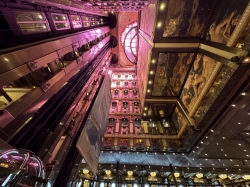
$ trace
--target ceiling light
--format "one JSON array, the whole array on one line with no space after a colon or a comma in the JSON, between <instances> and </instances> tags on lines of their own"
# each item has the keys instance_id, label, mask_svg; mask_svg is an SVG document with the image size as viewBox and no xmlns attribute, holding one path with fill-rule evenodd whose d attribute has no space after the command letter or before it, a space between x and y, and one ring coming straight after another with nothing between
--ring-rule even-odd
<instances>
[{"instance_id":1,"label":"ceiling light","mask_svg":"<svg viewBox=\"0 0 250 187\"><path fill-rule=\"evenodd\" d=\"M162 22L158 22L157 24L157 28L160 28L162 26Z\"/></svg>"},{"instance_id":2,"label":"ceiling light","mask_svg":"<svg viewBox=\"0 0 250 187\"><path fill-rule=\"evenodd\" d=\"M245 155L248 157L249 157L249 155Z\"/></svg>"},{"instance_id":3,"label":"ceiling light","mask_svg":"<svg viewBox=\"0 0 250 187\"><path fill-rule=\"evenodd\" d=\"M238 124L241 124L239 121Z\"/></svg>"},{"instance_id":4,"label":"ceiling light","mask_svg":"<svg viewBox=\"0 0 250 187\"><path fill-rule=\"evenodd\" d=\"M234 107L237 105L233 104L230 106Z\"/></svg>"},{"instance_id":5,"label":"ceiling light","mask_svg":"<svg viewBox=\"0 0 250 187\"><path fill-rule=\"evenodd\" d=\"M216 145L219 145L219 143L216 143Z\"/></svg>"},{"instance_id":6,"label":"ceiling light","mask_svg":"<svg viewBox=\"0 0 250 187\"><path fill-rule=\"evenodd\" d=\"M201 144L205 143L201 141Z\"/></svg>"},{"instance_id":7,"label":"ceiling light","mask_svg":"<svg viewBox=\"0 0 250 187\"><path fill-rule=\"evenodd\" d=\"M241 146L241 144L237 144L240 146Z\"/></svg>"},{"instance_id":8,"label":"ceiling light","mask_svg":"<svg viewBox=\"0 0 250 187\"><path fill-rule=\"evenodd\" d=\"M222 179L226 179L227 177L227 175L225 174L221 174L218 176Z\"/></svg>"},{"instance_id":9,"label":"ceiling light","mask_svg":"<svg viewBox=\"0 0 250 187\"><path fill-rule=\"evenodd\" d=\"M85 168L83 170L83 174L88 174L89 172L89 170Z\"/></svg>"},{"instance_id":10,"label":"ceiling light","mask_svg":"<svg viewBox=\"0 0 250 187\"><path fill-rule=\"evenodd\" d=\"M176 172L175 174L174 172L174 176L177 178L180 177L180 173Z\"/></svg>"},{"instance_id":11,"label":"ceiling light","mask_svg":"<svg viewBox=\"0 0 250 187\"><path fill-rule=\"evenodd\" d=\"M211 132L214 132L214 130L211 130Z\"/></svg>"},{"instance_id":12,"label":"ceiling light","mask_svg":"<svg viewBox=\"0 0 250 187\"><path fill-rule=\"evenodd\" d=\"M151 91L152 90L148 89L147 92L150 93Z\"/></svg>"},{"instance_id":13,"label":"ceiling light","mask_svg":"<svg viewBox=\"0 0 250 187\"><path fill-rule=\"evenodd\" d=\"M133 175L133 171L129 171L127 172L128 176L132 176Z\"/></svg>"},{"instance_id":14,"label":"ceiling light","mask_svg":"<svg viewBox=\"0 0 250 187\"><path fill-rule=\"evenodd\" d=\"M153 58L152 63L153 64L156 62Z\"/></svg>"},{"instance_id":15,"label":"ceiling light","mask_svg":"<svg viewBox=\"0 0 250 187\"><path fill-rule=\"evenodd\" d=\"M152 84L152 81L151 80L147 83Z\"/></svg>"},{"instance_id":16,"label":"ceiling light","mask_svg":"<svg viewBox=\"0 0 250 187\"><path fill-rule=\"evenodd\" d=\"M225 137L222 137L222 139L225 139Z\"/></svg>"},{"instance_id":17,"label":"ceiling light","mask_svg":"<svg viewBox=\"0 0 250 187\"><path fill-rule=\"evenodd\" d=\"M195 151L192 152L195 153Z\"/></svg>"},{"instance_id":18,"label":"ceiling light","mask_svg":"<svg viewBox=\"0 0 250 187\"><path fill-rule=\"evenodd\" d=\"M155 177L156 176L156 172L150 172L150 176Z\"/></svg>"},{"instance_id":19,"label":"ceiling light","mask_svg":"<svg viewBox=\"0 0 250 187\"><path fill-rule=\"evenodd\" d=\"M249 135L249 133L245 133L248 135Z\"/></svg>"},{"instance_id":20,"label":"ceiling light","mask_svg":"<svg viewBox=\"0 0 250 187\"><path fill-rule=\"evenodd\" d=\"M160 10L163 10L165 7L165 3L162 3L160 6Z\"/></svg>"},{"instance_id":21,"label":"ceiling light","mask_svg":"<svg viewBox=\"0 0 250 187\"><path fill-rule=\"evenodd\" d=\"M246 150L243 151L246 152Z\"/></svg>"},{"instance_id":22,"label":"ceiling light","mask_svg":"<svg viewBox=\"0 0 250 187\"><path fill-rule=\"evenodd\" d=\"M148 110L148 108L146 107L144 107L144 110Z\"/></svg>"},{"instance_id":23,"label":"ceiling light","mask_svg":"<svg viewBox=\"0 0 250 187\"><path fill-rule=\"evenodd\" d=\"M223 149L220 150L223 151Z\"/></svg>"},{"instance_id":24,"label":"ceiling light","mask_svg":"<svg viewBox=\"0 0 250 187\"><path fill-rule=\"evenodd\" d=\"M110 175L111 173L111 171L109 170L107 170L105 171L106 175Z\"/></svg>"},{"instance_id":25,"label":"ceiling light","mask_svg":"<svg viewBox=\"0 0 250 187\"><path fill-rule=\"evenodd\" d=\"M151 72L150 70L150 74L153 75L154 73L153 69Z\"/></svg>"},{"instance_id":26,"label":"ceiling light","mask_svg":"<svg viewBox=\"0 0 250 187\"><path fill-rule=\"evenodd\" d=\"M198 178L202 178L203 177L203 173L197 173L196 176Z\"/></svg>"},{"instance_id":27,"label":"ceiling light","mask_svg":"<svg viewBox=\"0 0 250 187\"><path fill-rule=\"evenodd\" d=\"M208 136L205 137L208 138Z\"/></svg>"},{"instance_id":28,"label":"ceiling light","mask_svg":"<svg viewBox=\"0 0 250 187\"><path fill-rule=\"evenodd\" d=\"M247 94L245 93L241 93L242 96L243 94L243 96Z\"/></svg>"},{"instance_id":29,"label":"ceiling light","mask_svg":"<svg viewBox=\"0 0 250 187\"><path fill-rule=\"evenodd\" d=\"M227 156L227 154L224 155Z\"/></svg>"},{"instance_id":30,"label":"ceiling light","mask_svg":"<svg viewBox=\"0 0 250 187\"><path fill-rule=\"evenodd\" d=\"M197 148L199 148L198 146Z\"/></svg>"},{"instance_id":31,"label":"ceiling light","mask_svg":"<svg viewBox=\"0 0 250 187\"><path fill-rule=\"evenodd\" d=\"M245 180L250 180L250 175L244 175L241 177Z\"/></svg>"},{"instance_id":32,"label":"ceiling light","mask_svg":"<svg viewBox=\"0 0 250 187\"><path fill-rule=\"evenodd\" d=\"M206 156L208 155L206 154L205 154Z\"/></svg>"},{"instance_id":33,"label":"ceiling light","mask_svg":"<svg viewBox=\"0 0 250 187\"><path fill-rule=\"evenodd\" d=\"M231 158L230 161L233 161Z\"/></svg>"}]
</instances>

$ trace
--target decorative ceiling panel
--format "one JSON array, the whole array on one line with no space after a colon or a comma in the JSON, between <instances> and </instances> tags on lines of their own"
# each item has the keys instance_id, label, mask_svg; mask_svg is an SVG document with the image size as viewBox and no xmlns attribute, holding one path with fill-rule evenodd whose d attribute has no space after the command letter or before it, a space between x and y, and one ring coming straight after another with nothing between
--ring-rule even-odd
<instances>
[{"instance_id":1,"label":"decorative ceiling panel","mask_svg":"<svg viewBox=\"0 0 250 187\"><path fill-rule=\"evenodd\" d=\"M164 37L199 37L201 36L205 28L205 26L212 8L216 0L205 0L201 1L197 0L169 0L168 3L167 9L167 13L165 21L163 36Z\"/></svg>"},{"instance_id":2,"label":"decorative ceiling panel","mask_svg":"<svg viewBox=\"0 0 250 187\"><path fill-rule=\"evenodd\" d=\"M159 55L155 73L154 82L152 93L152 96L179 96L181 90L183 86L183 84L189 70L189 68L193 60L194 53L159 53Z\"/></svg>"},{"instance_id":3,"label":"decorative ceiling panel","mask_svg":"<svg viewBox=\"0 0 250 187\"><path fill-rule=\"evenodd\" d=\"M219 0L217 2L211 18L209 21L207 35L206 39L211 41L220 43L225 44L228 42L234 30L238 24L244 11L247 6L249 2L249 0L243 0L239 1L231 0Z\"/></svg>"},{"instance_id":4,"label":"decorative ceiling panel","mask_svg":"<svg viewBox=\"0 0 250 187\"><path fill-rule=\"evenodd\" d=\"M207 91L208 89L211 85L208 85L216 78L214 77L218 74L212 74L215 70L216 64L221 64L215 60L211 58L201 54L197 54L196 58L192 67L190 71L184 87L180 97L182 102L186 108L190 112L192 109L195 103L197 104L197 100L203 97L205 95L201 94L204 93L205 87Z\"/></svg>"},{"instance_id":5,"label":"decorative ceiling panel","mask_svg":"<svg viewBox=\"0 0 250 187\"><path fill-rule=\"evenodd\" d=\"M173 103L167 103L157 104L152 103L148 104L144 104L146 105L144 106L148 108L147 115L148 117L156 119L166 118L170 118L170 117L172 114L175 104Z\"/></svg>"}]
</instances>

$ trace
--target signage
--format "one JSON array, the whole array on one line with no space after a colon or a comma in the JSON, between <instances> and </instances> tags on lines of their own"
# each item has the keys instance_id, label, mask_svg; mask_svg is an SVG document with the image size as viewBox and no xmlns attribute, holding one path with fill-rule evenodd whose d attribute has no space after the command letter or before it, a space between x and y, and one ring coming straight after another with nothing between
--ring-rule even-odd
<instances>
[{"instance_id":1,"label":"signage","mask_svg":"<svg viewBox=\"0 0 250 187\"><path fill-rule=\"evenodd\" d=\"M109 75L105 76L105 77L98 94L95 100L92 108L81 134L76 145L77 148L80 153L90 168L93 174L96 175L98 164L100 152L101 142L106 128L106 124L108 116L111 100L111 96L110 85L111 83Z\"/></svg>"}]
</instances>

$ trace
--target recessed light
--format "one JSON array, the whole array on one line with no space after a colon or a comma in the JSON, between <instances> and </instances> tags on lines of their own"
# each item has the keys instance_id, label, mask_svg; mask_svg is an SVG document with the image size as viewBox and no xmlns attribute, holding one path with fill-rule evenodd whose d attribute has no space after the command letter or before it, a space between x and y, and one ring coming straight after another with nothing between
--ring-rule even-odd
<instances>
[{"instance_id":1,"label":"recessed light","mask_svg":"<svg viewBox=\"0 0 250 187\"><path fill-rule=\"evenodd\" d=\"M202 140L201 143L202 144L203 144Z\"/></svg>"},{"instance_id":2,"label":"recessed light","mask_svg":"<svg viewBox=\"0 0 250 187\"><path fill-rule=\"evenodd\" d=\"M154 64L156 62L153 58L152 63Z\"/></svg>"},{"instance_id":3,"label":"recessed light","mask_svg":"<svg viewBox=\"0 0 250 187\"><path fill-rule=\"evenodd\" d=\"M246 152L246 150L243 151Z\"/></svg>"},{"instance_id":4,"label":"recessed light","mask_svg":"<svg viewBox=\"0 0 250 187\"><path fill-rule=\"evenodd\" d=\"M147 83L152 84L152 81L151 80Z\"/></svg>"},{"instance_id":5,"label":"recessed light","mask_svg":"<svg viewBox=\"0 0 250 187\"><path fill-rule=\"evenodd\" d=\"M228 170L227 167L226 170Z\"/></svg>"},{"instance_id":6,"label":"recessed light","mask_svg":"<svg viewBox=\"0 0 250 187\"><path fill-rule=\"evenodd\" d=\"M208 138L208 136L205 137Z\"/></svg>"},{"instance_id":7,"label":"recessed light","mask_svg":"<svg viewBox=\"0 0 250 187\"><path fill-rule=\"evenodd\" d=\"M230 106L234 107L237 105L233 104Z\"/></svg>"},{"instance_id":8,"label":"recessed light","mask_svg":"<svg viewBox=\"0 0 250 187\"><path fill-rule=\"evenodd\" d=\"M220 150L223 151L223 149Z\"/></svg>"},{"instance_id":9,"label":"recessed light","mask_svg":"<svg viewBox=\"0 0 250 187\"><path fill-rule=\"evenodd\" d=\"M240 94L243 95L243 96L247 94L243 92L243 93Z\"/></svg>"},{"instance_id":10,"label":"recessed light","mask_svg":"<svg viewBox=\"0 0 250 187\"><path fill-rule=\"evenodd\" d=\"M198 146L197 148L199 148Z\"/></svg>"},{"instance_id":11,"label":"recessed light","mask_svg":"<svg viewBox=\"0 0 250 187\"><path fill-rule=\"evenodd\" d=\"M152 69L150 72L151 75L155 73L154 72Z\"/></svg>"},{"instance_id":12,"label":"recessed light","mask_svg":"<svg viewBox=\"0 0 250 187\"><path fill-rule=\"evenodd\" d=\"M213 163L212 165L214 165Z\"/></svg>"},{"instance_id":13,"label":"recessed light","mask_svg":"<svg viewBox=\"0 0 250 187\"><path fill-rule=\"evenodd\" d=\"M195 153L195 151L192 152Z\"/></svg>"},{"instance_id":14,"label":"recessed light","mask_svg":"<svg viewBox=\"0 0 250 187\"><path fill-rule=\"evenodd\" d=\"M238 124L241 124L239 121Z\"/></svg>"},{"instance_id":15,"label":"recessed light","mask_svg":"<svg viewBox=\"0 0 250 187\"><path fill-rule=\"evenodd\" d=\"M205 160L207 160L206 158Z\"/></svg>"},{"instance_id":16,"label":"recessed light","mask_svg":"<svg viewBox=\"0 0 250 187\"><path fill-rule=\"evenodd\" d=\"M241 146L241 144L237 144L240 146Z\"/></svg>"},{"instance_id":17,"label":"recessed light","mask_svg":"<svg viewBox=\"0 0 250 187\"><path fill-rule=\"evenodd\" d=\"M214 132L214 130L211 130L211 132Z\"/></svg>"},{"instance_id":18,"label":"recessed light","mask_svg":"<svg viewBox=\"0 0 250 187\"><path fill-rule=\"evenodd\" d=\"M163 10L165 7L165 3L162 3L160 6L160 10Z\"/></svg>"},{"instance_id":19,"label":"recessed light","mask_svg":"<svg viewBox=\"0 0 250 187\"><path fill-rule=\"evenodd\" d=\"M224 155L227 156L227 154Z\"/></svg>"},{"instance_id":20,"label":"recessed light","mask_svg":"<svg viewBox=\"0 0 250 187\"><path fill-rule=\"evenodd\" d=\"M225 137L222 137L222 139L225 139Z\"/></svg>"},{"instance_id":21,"label":"recessed light","mask_svg":"<svg viewBox=\"0 0 250 187\"><path fill-rule=\"evenodd\" d=\"M217 159L220 161L221 161L221 159Z\"/></svg>"},{"instance_id":22,"label":"recessed light","mask_svg":"<svg viewBox=\"0 0 250 187\"><path fill-rule=\"evenodd\" d=\"M248 135L249 135L249 133L245 133Z\"/></svg>"},{"instance_id":23,"label":"recessed light","mask_svg":"<svg viewBox=\"0 0 250 187\"><path fill-rule=\"evenodd\" d=\"M219 143L216 143L216 145L219 145Z\"/></svg>"},{"instance_id":24,"label":"recessed light","mask_svg":"<svg viewBox=\"0 0 250 187\"><path fill-rule=\"evenodd\" d=\"M248 157L249 157L249 155L245 155Z\"/></svg>"},{"instance_id":25,"label":"recessed light","mask_svg":"<svg viewBox=\"0 0 250 187\"><path fill-rule=\"evenodd\" d=\"M157 24L157 28L160 28L162 26L162 22L158 22Z\"/></svg>"},{"instance_id":26,"label":"recessed light","mask_svg":"<svg viewBox=\"0 0 250 187\"><path fill-rule=\"evenodd\" d=\"M231 158L230 161L233 161Z\"/></svg>"},{"instance_id":27,"label":"recessed light","mask_svg":"<svg viewBox=\"0 0 250 187\"><path fill-rule=\"evenodd\" d=\"M208 155L206 154L205 154L206 156Z\"/></svg>"}]
</instances>

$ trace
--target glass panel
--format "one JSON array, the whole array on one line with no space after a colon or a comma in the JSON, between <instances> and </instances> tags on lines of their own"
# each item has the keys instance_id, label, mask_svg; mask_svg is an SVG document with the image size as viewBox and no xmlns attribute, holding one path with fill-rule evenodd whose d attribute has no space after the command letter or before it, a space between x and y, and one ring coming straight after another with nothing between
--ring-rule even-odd
<instances>
[{"instance_id":1,"label":"glass panel","mask_svg":"<svg viewBox=\"0 0 250 187\"><path fill-rule=\"evenodd\" d=\"M18 22L27 21L46 21L46 18L44 14L39 12L17 12L15 11L13 12L16 18L17 23Z\"/></svg>"},{"instance_id":2,"label":"glass panel","mask_svg":"<svg viewBox=\"0 0 250 187\"><path fill-rule=\"evenodd\" d=\"M69 24L67 23L55 23L56 28L58 29L62 29L69 28Z\"/></svg>"},{"instance_id":3,"label":"glass panel","mask_svg":"<svg viewBox=\"0 0 250 187\"><path fill-rule=\"evenodd\" d=\"M52 13L52 17L54 21L68 21L67 15L53 14Z\"/></svg>"},{"instance_id":4,"label":"glass panel","mask_svg":"<svg viewBox=\"0 0 250 187\"><path fill-rule=\"evenodd\" d=\"M21 27L20 28L24 34L27 33L42 32L48 31L50 29L46 26L48 25L44 23L19 23L17 24Z\"/></svg>"}]
</instances>

